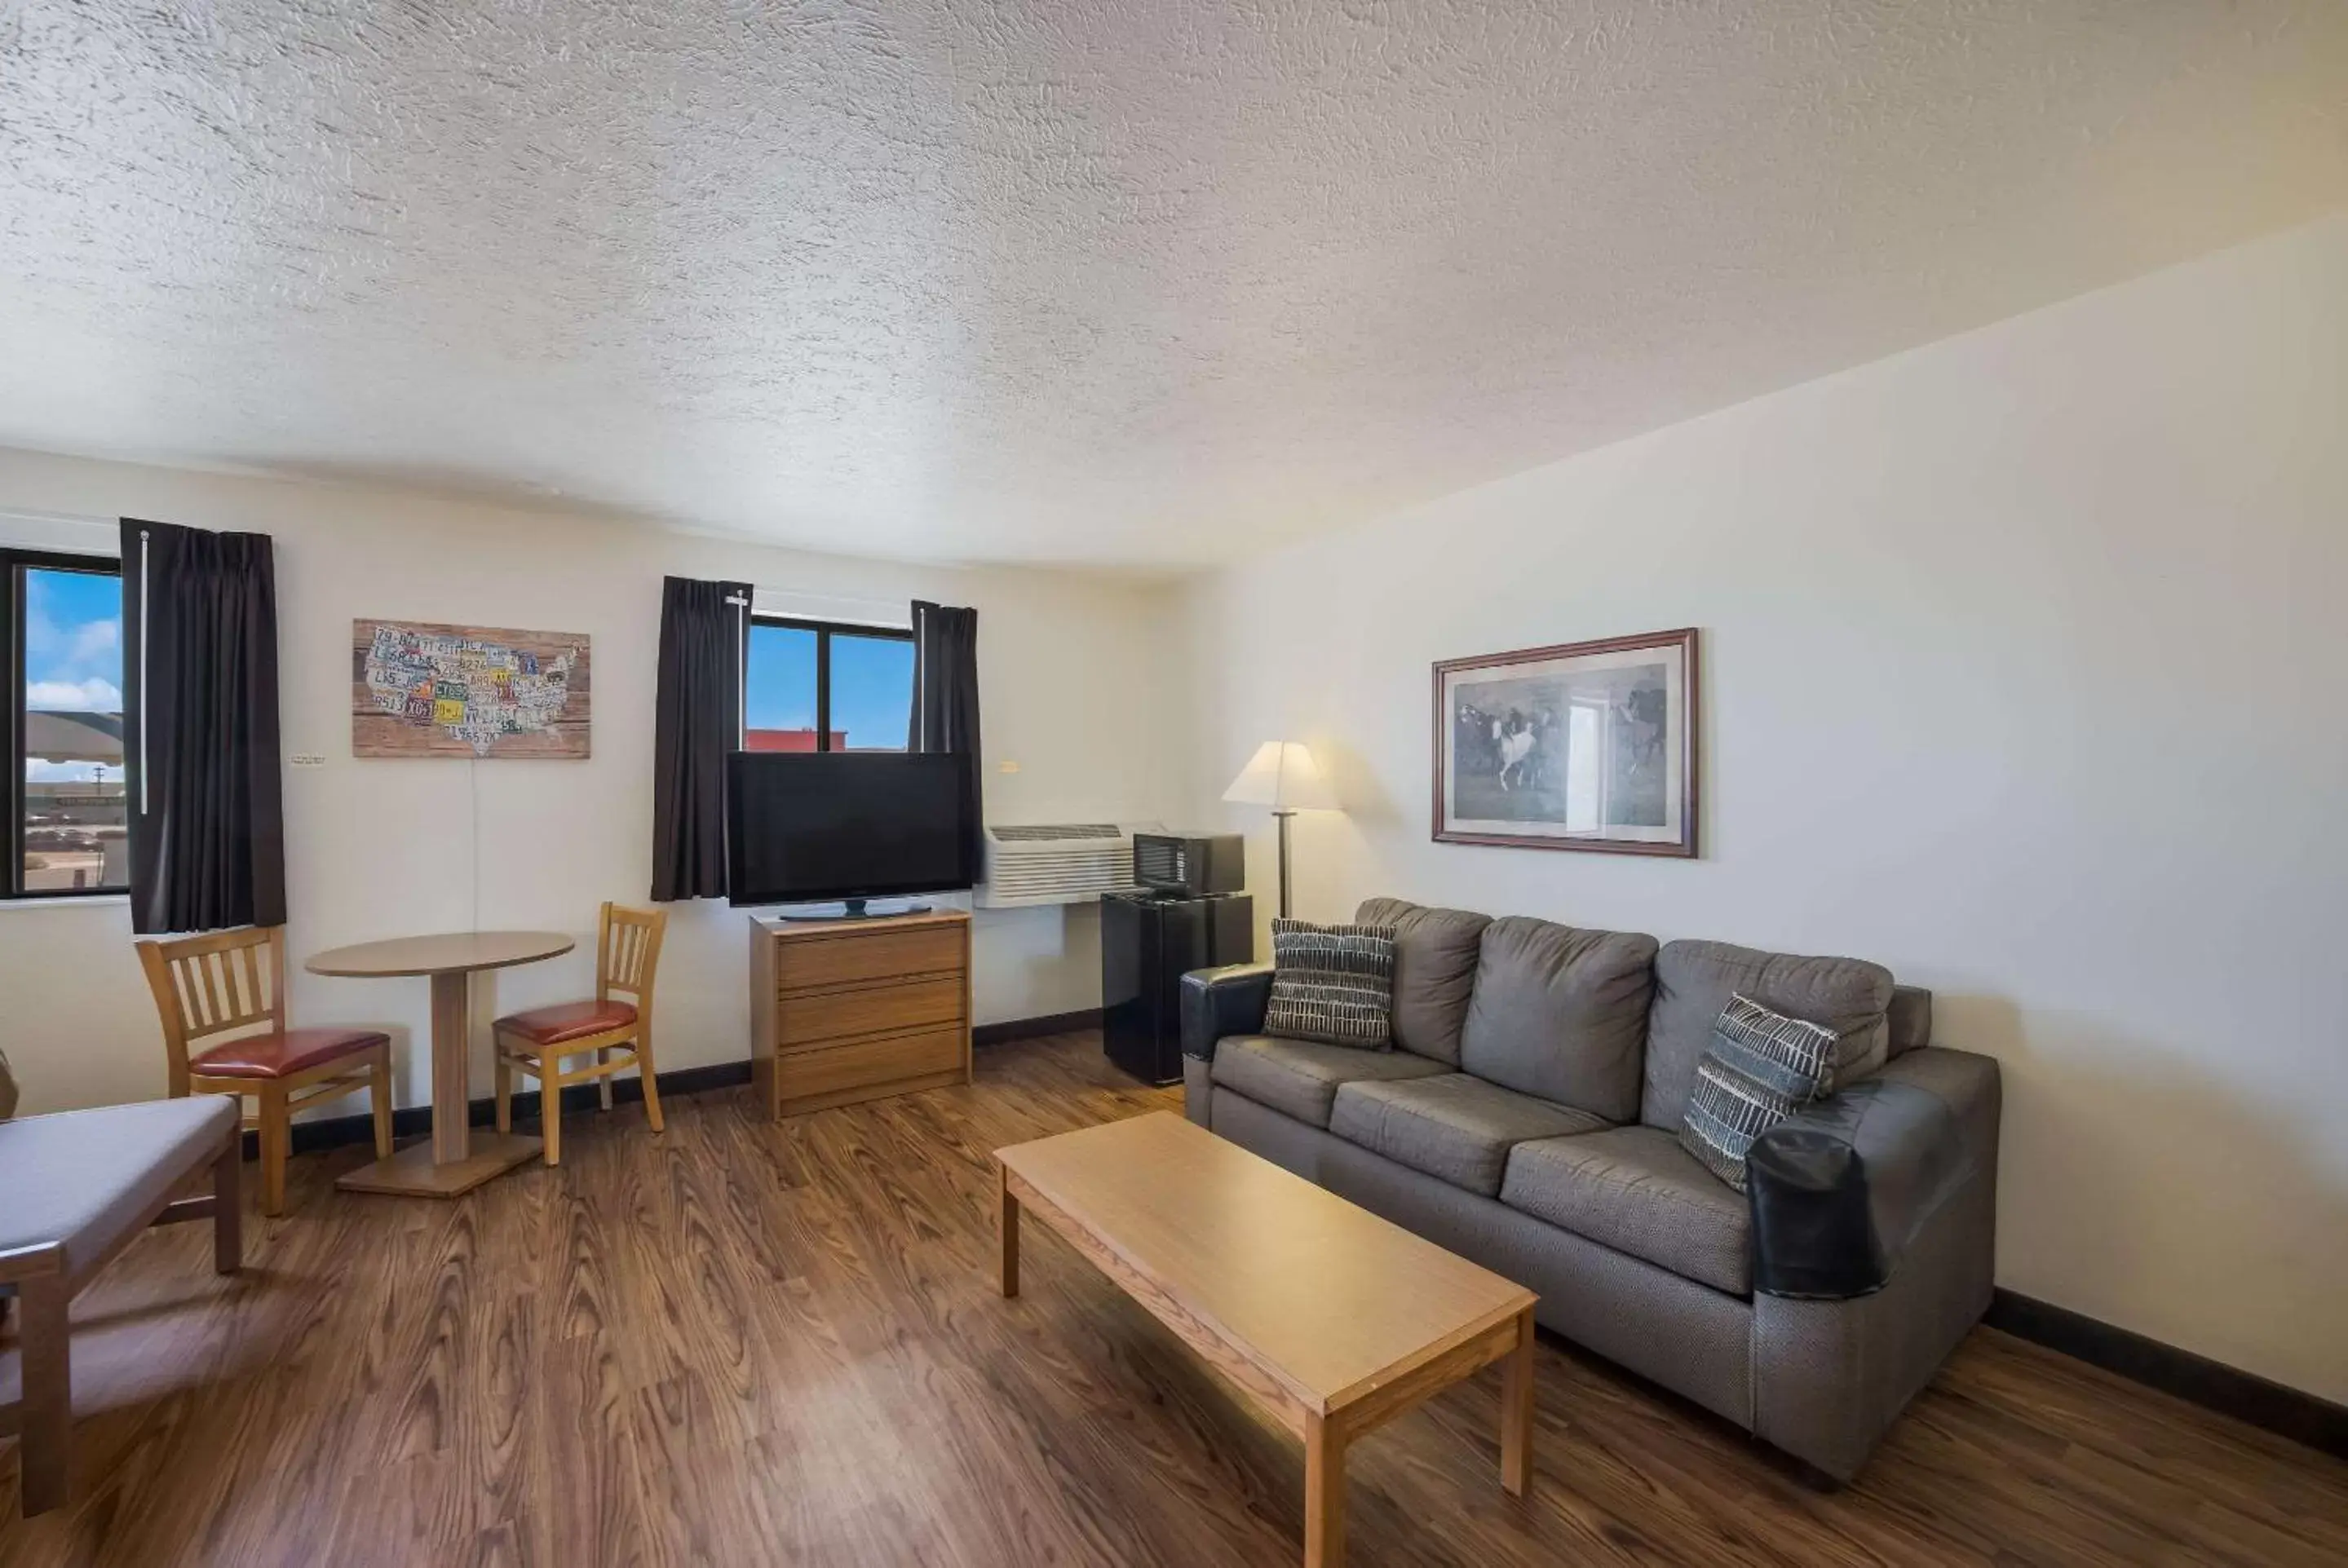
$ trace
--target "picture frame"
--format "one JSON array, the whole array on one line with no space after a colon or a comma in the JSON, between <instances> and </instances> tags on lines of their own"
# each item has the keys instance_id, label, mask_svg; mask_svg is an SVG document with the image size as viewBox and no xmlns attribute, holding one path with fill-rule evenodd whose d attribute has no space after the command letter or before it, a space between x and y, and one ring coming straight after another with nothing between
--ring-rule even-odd
<instances>
[{"instance_id":1,"label":"picture frame","mask_svg":"<svg viewBox=\"0 0 2348 1568\"><path fill-rule=\"evenodd\" d=\"M585 761L591 756L592 712L591 638L583 633L360 619L352 622L352 755L361 758L541 759Z\"/></svg>"},{"instance_id":2,"label":"picture frame","mask_svg":"<svg viewBox=\"0 0 2348 1568\"><path fill-rule=\"evenodd\" d=\"M1437 661L1433 665L1433 837L1437 842L1685 857L1698 854L1698 712L1700 684L1698 630L1685 628Z\"/></svg>"}]
</instances>

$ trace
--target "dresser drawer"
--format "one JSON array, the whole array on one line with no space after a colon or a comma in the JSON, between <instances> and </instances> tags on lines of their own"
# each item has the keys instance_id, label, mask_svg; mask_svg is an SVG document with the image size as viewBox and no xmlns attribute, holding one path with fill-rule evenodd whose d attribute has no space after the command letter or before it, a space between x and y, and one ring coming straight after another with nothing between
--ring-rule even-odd
<instances>
[{"instance_id":1,"label":"dresser drawer","mask_svg":"<svg viewBox=\"0 0 2348 1568\"><path fill-rule=\"evenodd\" d=\"M844 986L927 973L959 972L963 967L963 927L958 923L793 941L781 949L778 979L781 990Z\"/></svg>"},{"instance_id":2,"label":"dresser drawer","mask_svg":"<svg viewBox=\"0 0 2348 1568\"><path fill-rule=\"evenodd\" d=\"M818 1041L865 1035L907 1031L930 1026L961 1023L964 1002L964 982L959 974L930 979L820 992L783 991L776 1001L782 1050L788 1050Z\"/></svg>"},{"instance_id":3,"label":"dresser drawer","mask_svg":"<svg viewBox=\"0 0 2348 1568\"><path fill-rule=\"evenodd\" d=\"M963 1065L963 1034L958 1027L793 1052L777 1059L777 1095L783 1103L847 1094L931 1074L961 1071Z\"/></svg>"}]
</instances>

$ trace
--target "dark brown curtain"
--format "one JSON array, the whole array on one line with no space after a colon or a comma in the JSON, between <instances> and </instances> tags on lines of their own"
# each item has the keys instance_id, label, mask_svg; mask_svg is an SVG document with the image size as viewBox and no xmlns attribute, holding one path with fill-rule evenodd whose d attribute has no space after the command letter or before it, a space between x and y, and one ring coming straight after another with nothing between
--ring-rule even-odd
<instances>
[{"instance_id":1,"label":"dark brown curtain","mask_svg":"<svg viewBox=\"0 0 2348 1568\"><path fill-rule=\"evenodd\" d=\"M727 876L725 788L726 756L742 745L744 663L751 585L667 577L664 581L656 697L653 897L656 902L726 895Z\"/></svg>"},{"instance_id":2,"label":"dark brown curtain","mask_svg":"<svg viewBox=\"0 0 2348 1568\"><path fill-rule=\"evenodd\" d=\"M914 600L911 609L916 656L915 688L908 745L914 752L957 753L963 759L963 782L964 813L970 836L966 850L973 875L983 875L984 860L976 610Z\"/></svg>"},{"instance_id":3,"label":"dark brown curtain","mask_svg":"<svg viewBox=\"0 0 2348 1568\"><path fill-rule=\"evenodd\" d=\"M283 924L286 917L273 544L266 534L223 533L128 518L120 522L125 616L126 747L132 929L144 934Z\"/></svg>"}]
</instances>

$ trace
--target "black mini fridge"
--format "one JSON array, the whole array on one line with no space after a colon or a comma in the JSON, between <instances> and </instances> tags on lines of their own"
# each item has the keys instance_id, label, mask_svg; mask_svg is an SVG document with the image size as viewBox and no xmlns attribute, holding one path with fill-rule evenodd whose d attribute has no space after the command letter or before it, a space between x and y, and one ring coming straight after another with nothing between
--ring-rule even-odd
<instances>
[{"instance_id":1,"label":"black mini fridge","mask_svg":"<svg viewBox=\"0 0 2348 1568\"><path fill-rule=\"evenodd\" d=\"M1105 1051L1122 1071L1154 1085L1170 1084L1181 1079L1179 1004L1179 978L1189 970L1252 961L1254 929L1251 897L1244 893L1190 897L1160 896L1142 890L1104 895L1100 912Z\"/></svg>"}]
</instances>

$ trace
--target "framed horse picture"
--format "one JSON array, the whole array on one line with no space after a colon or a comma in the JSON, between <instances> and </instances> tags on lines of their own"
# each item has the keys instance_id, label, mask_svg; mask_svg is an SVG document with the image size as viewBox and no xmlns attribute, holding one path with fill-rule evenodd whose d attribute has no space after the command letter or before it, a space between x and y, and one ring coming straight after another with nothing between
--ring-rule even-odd
<instances>
[{"instance_id":1,"label":"framed horse picture","mask_svg":"<svg viewBox=\"0 0 2348 1568\"><path fill-rule=\"evenodd\" d=\"M1698 631L1692 628L1442 661L1434 665L1433 837L1442 842L1682 856L1697 854Z\"/></svg>"}]
</instances>

